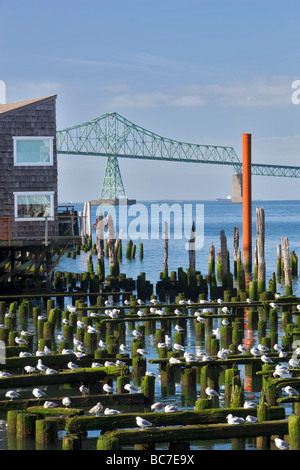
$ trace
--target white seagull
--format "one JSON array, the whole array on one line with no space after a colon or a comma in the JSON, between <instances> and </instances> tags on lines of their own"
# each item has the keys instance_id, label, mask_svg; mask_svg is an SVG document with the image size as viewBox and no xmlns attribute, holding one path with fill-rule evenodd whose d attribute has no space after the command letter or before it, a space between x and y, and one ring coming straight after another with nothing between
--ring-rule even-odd
<instances>
[{"instance_id":1,"label":"white seagull","mask_svg":"<svg viewBox=\"0 0 300 470\"><path fill-rule=\"evenodd\" d=\"M219 396L218 392L213 389L209 387L208 386L205 390L205 392L211 399L214 396Z\"/></svg>"},{"instance_id":2,"label":"white seagull","mask_svg":"<svg viewBox=\"0 0 300 470\"><path fill-rule=\"evenodd\" d=\"M89 412L91 414L96 414L97 417L99 414L103 409L103 406L99 401L95 406L90 409Z\"/></svg>"},{"instance_id":3,"label":"white seagull","mask_svg":"<svg viewBox=\"0 0 300 470\"><path fill-rule=\"evenodd\" d=\"M136 422L138 426L142 428L151 427L152 425L153 424L149 421L141 417L137 416L136 418Z\"/></svg>"},{"instance_id":4,"label":"white seagull","mask_svg":"<svg viewBox=\"0 0 300 470\"><path fill-rule=\"evenodd\" d=\"M51 401L45 401L44 406L44 408L54 408L58 406L59 405Z\"/></svg>"},{"instance_id":5,"label":"white seagull","mask_svg":"<svg viewBox=\"0 0 300 470\"><path fill-rule=\"evenodd\" d=\"M20 396L21 395L17 392L13 390L9 390L11 391L6 392L5 396L9 398L10 398L11 402L14 398L19 398Z\"/></svg>"},{"instance_id":6,"label":"white seagull","mask_svg":"<svg viewBox=\"0 0 300 470\"><path fill-rule=\"evenodd\" d=\"M245 422L254 423L258 421L258 418L254 416L249 415L247 416L246 416L245 420L247 421Z\"/></svg>"},{"instance_id":7,"label":"white seagull","mask_svg":"<svg viewBox=\"0 0 300 470\"><path fill-rule=\"evenodd\" d=\"M67 409L71 404L71 399L68 397L64 397L62 401L62 403Z\"/></svg>"},{"instance_id":8,"label":"white seagull","mask_svg":"<svg viewBox=\"0 0 300 470\"><path fill-rule=\"evenodd\" d=\"M290 386L286 386L284 389L286 393L290 396L300 395L299 394L299 392L297 390Z\"/></svg>"},{"instance_id":9,"label":"white seagull","mask_svg":"<svg viewBox=\"0 0 300 470\"><path fill-rule=\"evenodd\" d=\"M114 391L114 389L110 386L108 384L104 384L103 387L103 389L107 394L115 392Z\"/></svg>"},{"instance_id":10,"label":"white seagull","mask_svg":"<svg viewBox=\"0 0 300 470\"><path fill-rule=\"evenodd\" d=\"M113 409L107 408L104 410L104 414L107 415L111 415L123 413L121 411Z\"/></svg>"},{"instance_id":11,"label":"white seagull","mask_svg":"<svg viewBox=\"0 0 300 470\"><path fill-rule=\"evenodd\" d=\"M83 394L89 393L89 389L82 384L79 388L79 391Z\"/></svg>"},{"instance_id":12,"label":"white seagull","mask_svg":"<svg viewBox=\"0 0 300 470\"><path fill-rule=\"evenodd\" d=\"M173 412L177 412L181 411L180 408L175 405L169 404L167 406L166 404L164 411L167 413Z\"/></svg>"},{"instance_id":13,"label":"white seagull","mask_svg":"<svg viewBox=\"0 0 300 470\"><path fill-rule=\"evenodd\" d=\"M289 444L288 444L283 440L279 438L275 438L275 443L276 447L280 450L289 450L290 448Z\"/></svg>"},{"instance_id":14,"label":"white seagull","mask_svg":"<svg viewBox=\"0 0 300 470\"><path fill-rule=\"evenodd\" d=\"M44 391L38 388L34 388L32 392L32 393L36 398L40 399L42 397L48 395Z\"/></svg>"},{"instance_id":15,"label":"white seagull","mask_svg":"<svg viewBox=\"0 0 300 470\"><path fill-rule=\"evenodd\" d=\"M244 422L245 421L244 418L240 417L232 416L234 415L230 414L226 417L228 424L240 424Z\"/></svg>"},{"instance_id":16,"label":"white seagull","mask_svg":"<svg viewBox=\"0 0 300 470\"><path fill-rule=\"evenodd\" d=\"M134 386L130 384L126 384L124 387L125 390L129 391L129 393L136 392L139 390Z\"/></svg>"}]
</instances>

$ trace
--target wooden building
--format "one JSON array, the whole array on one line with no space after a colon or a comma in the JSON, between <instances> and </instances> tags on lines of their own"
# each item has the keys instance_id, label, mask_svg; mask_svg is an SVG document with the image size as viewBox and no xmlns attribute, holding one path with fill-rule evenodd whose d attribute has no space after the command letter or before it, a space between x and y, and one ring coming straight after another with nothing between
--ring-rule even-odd
<instances>
[{"instance_id":1,"label":"wooden building","mask_svg":"<svg viewBox=\"0 0 300 470\"><path fill-rule=\"evenodd\" d=\"M51 260L54 254L59 252L70 244L81 243L81 238L78 232L72 229L69 233L61 233L58 200L58 172L56 142L56 95L46 97L15 102L0 105L0 259L0 292L10 286L15 288L18 283L12 282L24 277L27 273L28 267L34 265L36 269L36 280L41 266L45 263L49 287L52 270ZM78 221L69 211L67 215L73 226L78 226Z\"/></svg>"}]
</instances>

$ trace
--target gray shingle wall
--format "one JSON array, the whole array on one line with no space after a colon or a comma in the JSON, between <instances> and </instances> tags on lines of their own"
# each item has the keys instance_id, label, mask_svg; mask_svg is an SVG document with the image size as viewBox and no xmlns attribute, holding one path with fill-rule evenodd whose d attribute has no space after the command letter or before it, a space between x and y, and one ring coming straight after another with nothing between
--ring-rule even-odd
<instances>
[{"instance_id":1,"label":"gray shingle wall","mask_svg":"<svg viewBox=\"0 0 300 470\"><path fill-rule=\"evenodd\" d=\"M25 222L18 222L14 221L14 191L54 191L54 214L57 215L57 191L58 183L57 164L56 141L56 96L52 96L11 111L0 116L0 217L11 217L12 238L26 238L37 237L44 238L45 232L45 221ZM13 149L13 136L54 136L54 142L53 154L54 162L53 166L42 167L24 166L20 167L14 166ZM57 218L53 221L49 221L49 236L58 236L58 227Z\"/></svg>"}]
</instances>

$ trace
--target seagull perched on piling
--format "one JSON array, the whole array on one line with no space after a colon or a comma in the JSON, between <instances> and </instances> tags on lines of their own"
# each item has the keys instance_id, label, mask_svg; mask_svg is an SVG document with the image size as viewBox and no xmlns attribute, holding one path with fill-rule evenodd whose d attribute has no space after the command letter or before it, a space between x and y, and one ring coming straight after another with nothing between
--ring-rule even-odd
<instances>
[{"instance_id":1,"label":"seagull perched on piling","mask_svg":"<svg viewBox=\"0 0 300 470\"><path fill-rule=\"evenodd\" d=\"M79 391L83 394L89 393L89 389L82 384L79 388Z\"/></svg>"},{"instance_id":2,"label":"seagull perched on piling","mask_svg":"<svg viewBox=\"0 0 300 470\"><path fill-rule=\"evenodd\" d=\"M174 343L174 349L180 351L185 351L185 350L184 346L180 345L182 344Z\"/></svg>"},{"instance_id":3,"label":"seagull perched on piling","mask_svg":"<svg viewBox=\"0 0 300 470\"><path fill-rule=\"evenodd\" d=\"M227 314L231 314L231 312L227 307L223 307L222 310L223 313Z\"/></svg>"},{"instance_id":4,"label":"seagull perched on piling","mask_svg":"<svg viewBox=\"0 0 300 470\"><path fill-rule=\"evenodd\" d=\"M67 365L68 368L72 370L78 369L79 367L78 365L70 361Z\"/></svg>"},{"instance_id":5,"label":"seagull perched on piling","mask_svg":"<svg viewBox=\"0 0 300 470\"><path fill-rule=\"evenodd\" d=\"M123 412L118 410L107 408L104 410L104 414L106 415L110 415L119 414Z\"/></svg>"},{"instance_id":6,"label":"seagull perched on piling","mask_svg":"<svg viewBox=\"0 0 300 470\"><path fill-rule=\"evenodd\" d=\"M142 428L151 427L153 424L149 421L145 419L138 416L136 418L136 422L138 426Z\"/></svg>"},{"instance_id":7,"label":"seagull perched on piling","mask_svg":"<svg viewBox=\"0 0 300 470\"><path fill-rule=\"evenodd\" d=\"M240 417L234 416L231 414L230 414L226 417L228 424L240 424L244 422L245 421L244 418Z\"/></svg>"},{"instance_id":8,"label":"seagull perched on piling","mask_svg":"<svg viewBox=\"0 0 300 470\"><path fill-rule=\"evenodd\" d=\"M48 395L44 391L38 388L34 388L32 392L32 393L36 398L40 399L42 397Z\"/></svg>"},{"instance_id":9,"label":"seagull perched on piling","mask_svg":"<svg viewBox=\"0 0 300 470\"><path fill-rule=\"evenodd\" d=\"M28 344L26 340L17 336L15 338L15 342L19 345L26 344L26 345Z\"/></svg>"},{"instance_id":10,"label":"seagull perched on piling","mask_svg":"<svg viewBox=\"0 0 300 470\"><path fill-rule=\"evenodd\" d=\"M67 409L71 404L71 399L68 397L64 397L62 401L62 403Z\"/></svg>"},{"instance_id":11,"label":"seagull perched on piling","mask_svg":"<svg viewBox=\"0 0 300 470\"><path fill-rule=\"evenodd\" d=\"M280 450L289 450L290 448L289 444L288 444L283 440L279 438L275 438L274 442L275 442L276 447Z\"/></svg>"},{"instance_id":12,"label":"seagull perched on piling","mask_svg":"<svg viewBox=\"0 0 300 470\"><path fill-rule=\"evenodd\" d=\"M130 384L126 384L124 387L125 390L129 391L129 393L136 392L139 390L134 386Z\"/></svg>"},{"instance_id":13,"label":"seagull perched on piling","mask_svg":"<svg viewBox=\"0 0 300 470\"><path fill-rule=\"evenodd\" d=\"M28 374L31 374L35 372L36 371L35 367L28 365L29 366L25 366L24 369Z\"/></svg>"},{"instance_id":14,"label":"seagull perched on piling","mask_svg":"<svg viewBox=\"0 0 300 470\"><path fill-rule=\"evenodd\" d=\"M146 350L142 348L139 348L135 351L142 356L149 354Z\"/></svg>"},{"instance_id":15,"label":"seagull perched on piling","mask_svg":"<svg viewBox=\"0 0 300 470\"><path fill-rule=\"evenodd\" d=\"M152 403L151 408L152 412L153 410L156 411L160 411L164 409L165 408L165 404L161 402L157 402L153 404Z\"/></svg>"},{"instance_id":16,"label":"seagull perched on piling","mask_svg":"<svg viewBox=\"0 0 300 470\"><path fill-rule=\"evenodd\" d=\"M175 405L169 404L165 406L164 411L167 413L177 412L181 411L180 408Z\"/></svg>"},{"instance_id":17,"label":"seagull perched on piling","mask_svg":"<svg viewBox=\"0 0 300 470\"><path fill-rule=\"evenodd\" d=\"M269 304L271 308L278 310L279 310L279 307L276 303L272 302Z\"/></svg>"},{"instance_id":18,"label":"seagull perched on piling","mask_svg":"<svg viewBox=\"0 0 300 470\"><path fill-rule=\"evenodd\" d=\"M51 401L45 401L44 406L44 408L54 408L58 406L59 405Z\"/></svg>"},{"instance_id":19,"label":"seagull perched on piling","mask_svg":"<svg viewBox=\"0 0 300 470\"><path fill-rule=\"evenodd\" d=\"M9 390L11 391L6 392L5 396L11 399L9 400L11 401L15 398L19 398L20 396L21 395L17 392L13 390Z\"/></svg>"},{"instance_id":20,"label":"seagull perched on piling","mask_svg":"<svg viewBox=\"0 0 300 470\"><path fill-rule=\"evenodd\" d=\"M104 384L103 387L103 389L107 394L115 392L114 391L114 389L110 386L108 384Z\"/></svg>"},{"instance_id":21,"label":"seagull perched on piling","mask_svg":"<svg viewBox=\"0 0 300 470\"><path fill-rule=\"evenodd\" d=\"M179 309L175 309L174 314L175 312L175 315L179 316L183 316L183 314Z\"/></svg>"},{"instance_id":22,"label":"seagull perched on piling","mask_svg":"<svg viewBox=\"0 0 300 470\"><path fill-rule=\"evenodd\" d=\"M139 338L143 337L143 334L136 330L134 330L133 329L132 334L135 338Z\"/></svg>"},{"instance_id":23,"label":"seagull perched on piling","mask_svg":"<svg viewBox=\"0 0 300 470\"><path fill-rule=\"evenodd\" d=\"M205 389L205 393L211 398L215 396L219 396L218 392L213 389L213 388L208 387Z\"/></svg>"},{"instance_id":24,"label":"seagull perched on piling","mask_svg":"<svg viewBox=\"0 0 300 470\"><path fill-rule=\"evenodd\" d=\"M248 415L245 419L245 421L250 423L254 423L258 421L258 418L254 416Z\"/></svg>"},{"instance_id":25,"label":"seagull perched on piling","mask_svg":"<svg viewBox=\"0 0 300 470\"><path fill-rule=\"evenodd\" d=\"M290 396L300 395L299 394L299 392L297 390L290 386L286 386L284 389L286 393Z\"/></svg>"},{"instance_id":26,"label":"seagull perched on piling","mask_svg":"<svg viewBox=\"0 0 300 470\"><path fill-rule=\"evenodd\" d=\"M267 356L263 354L261 357L262 362L264 362L266 364L270 364L274 362L272 359Z\"/></svg>"},{"instance_id":27,"label":"seagull perched on piling","mask_svg":"<svg viewBox=\"0 0 300 470\"><path fill-rule=\"evenodd\" d=\"M132 349L128 346L124 344L121 344L119 348L121 352L130 352L131 350Z\"/></svg>"},{"instance_id":28,"label":"seagull perched on piling","mask_svg":"<svg viewBox=\"0 0 300 470\"><path fill-rule=\"evenodd\" d=\"M91 414L96 414L97 417L99 414L103 409L103 406L99 401L95 406L90 409L89 412Z\"/></svg>"}]
</instances>

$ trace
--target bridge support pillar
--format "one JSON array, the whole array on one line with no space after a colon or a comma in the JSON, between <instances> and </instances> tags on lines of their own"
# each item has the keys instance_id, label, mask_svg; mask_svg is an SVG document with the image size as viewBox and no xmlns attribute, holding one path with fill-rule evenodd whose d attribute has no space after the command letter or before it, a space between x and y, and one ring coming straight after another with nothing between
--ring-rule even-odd
<instances>
[{"instance_id":1,"label":"bridge support pillar","mask_svg":"<svg viewBox=\"0 0 300 470\"><path fill-rule=\"evenodd\" d=\"M232 203L242 203L242 174L233 174L232 177Z\"/></svg>"}]
</instances>

